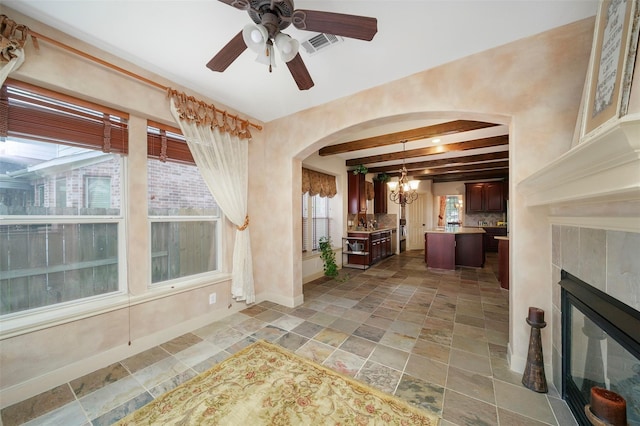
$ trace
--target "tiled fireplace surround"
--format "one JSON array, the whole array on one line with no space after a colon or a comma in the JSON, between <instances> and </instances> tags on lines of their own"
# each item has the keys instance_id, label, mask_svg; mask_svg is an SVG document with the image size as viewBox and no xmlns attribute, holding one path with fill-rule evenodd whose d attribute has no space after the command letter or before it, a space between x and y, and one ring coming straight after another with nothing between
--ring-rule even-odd
<instances>
[{"instance_id":1,"label":"tiled fireplace surround","mask_svg":"<svg viewBox=\"0 0 640 426\"><path fill-rule=\"evenodd\" d=\"M552 268L553 336L552 347L553 381L557 389L562 389L562 352L560 286L560 274L563 269L640 312L640 233L606 230L567 225L552 225Z\"/></svg>"}]
</instances>

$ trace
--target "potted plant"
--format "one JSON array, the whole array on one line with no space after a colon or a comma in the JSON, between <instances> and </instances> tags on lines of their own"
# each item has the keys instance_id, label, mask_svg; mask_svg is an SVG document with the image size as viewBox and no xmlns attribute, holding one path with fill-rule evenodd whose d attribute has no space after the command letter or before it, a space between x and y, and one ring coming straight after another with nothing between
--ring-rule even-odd
<instances>
[{"instance_id":1,"label":"potted plant","mask_svg":"<svg viewBox=\"0 0 640 426\"><path fill-rule=\"evenodd\" d=\"M367 174L368 170L368 168L361 164L357 166L356 167L353 171L354 176L355 175L360 174Z\"/></svg>"},{"instance_id":2,"label":"potted plant","mask_svg":"<svg viewBox=\"0 0 640 426\"><path fill-rule=\"evenodd\" d=\"M336 262L335 253L333 249L330 237L323 236L318 240L320 251L320 257L323 261L324 265L323 264L324 272L325 276L332 278L336 278L338 275L338 268Z\"/></svg>"},{"instance_id":3,"label":"potted plant","mask_svg":"<svg viewBox=\"0 0 640 426\"><path fill-rule=\"evenodd\" d=\"M377 174L375 178L374 176L374 179L382 183L385 183L389 181L390 180L390 176L387 173L384 172Z\"/></svg>"}]
</instances>

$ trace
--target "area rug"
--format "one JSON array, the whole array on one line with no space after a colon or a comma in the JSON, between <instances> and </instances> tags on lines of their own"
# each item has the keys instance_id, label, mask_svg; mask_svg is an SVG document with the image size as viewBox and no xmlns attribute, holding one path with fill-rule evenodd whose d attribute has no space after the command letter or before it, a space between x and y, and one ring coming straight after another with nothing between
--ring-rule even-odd
<instances>
[{"instance_id":1,"label":"area rug","mask_svg":"<svg viewBox=\"0 0 640 426\"><path fill-rule=\"evenodd\" d=\"M347 376L342 375L266 341L258 341L208 370L153 401L121 420L118 425L240 425L244 426L263 425L423 425L436 426L439 422L439 417L409 404L391 395L384 393Z\"/></svg>"}]
</instances>

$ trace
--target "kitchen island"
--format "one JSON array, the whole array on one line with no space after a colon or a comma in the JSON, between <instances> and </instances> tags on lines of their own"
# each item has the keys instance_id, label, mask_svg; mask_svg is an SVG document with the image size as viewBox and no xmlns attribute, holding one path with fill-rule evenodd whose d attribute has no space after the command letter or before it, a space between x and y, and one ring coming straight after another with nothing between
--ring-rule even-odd
<instances>
[{"instance_id":1,"label":"kitchen island","mask_svg":"<svg viewBox=\"0 0 640 426\"><path fill-rule=\"evenodd\" d=\"M447 227L443 229L436 229L425 232L425 261L428 267L443 269L455 269L455 266L480 267L484 266L485 257L484 244L483 240L485 232L482 228L459 227Z\"/></svg>"},{"instance_id":2,"label":"kitchen island","mask_svg":"<svg viewBox=\"0 0 640 426\"><path fill-rule=\"evenodd\" d=\"M509 236L497 236L493 238L495 238L498 242L498 278L502 288L509 290Z\"/></svg>"}]
</instances>

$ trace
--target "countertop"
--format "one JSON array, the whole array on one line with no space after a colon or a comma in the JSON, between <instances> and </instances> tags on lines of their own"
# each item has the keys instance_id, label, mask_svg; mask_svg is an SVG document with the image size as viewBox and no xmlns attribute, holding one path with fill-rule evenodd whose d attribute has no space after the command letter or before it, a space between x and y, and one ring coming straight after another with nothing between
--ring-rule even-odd
<instances>
[{"instance_id":1,"label":"countertop","mask_svg":"<svg viewBox=\"0 0 640 426\"><path fill-rule=\"evenodd\" d=\"M483 230L485 229L474 227L454 227L450 229L434 229L428 230L424 233L436 233L457 234L484 234L487 232Z\"/></svg>"},{"instance_id":2,"label":"countertop","mask_svg":"<svg viewBox=\"0 0 640 426\"><path fill-rule=\"evenodd\" d=\"M507 241L509 240L509 236L494 236L494 239L499 240L507 240Z\"/></svg>"},{"instance_id":3,"label":"countertop","mask_svg":"<svg viewBox=\"0 0 640 426\"><path fill-rule=\"evenodd\" d=\"M350 233L356 233L369 234L386 231L392 231L396 229L394 226L394 228L388 227L390 228L381 228L370 230L372 229L355 230L357 229L348 229L347 232Z\"/></svg>"}]
</instances>

